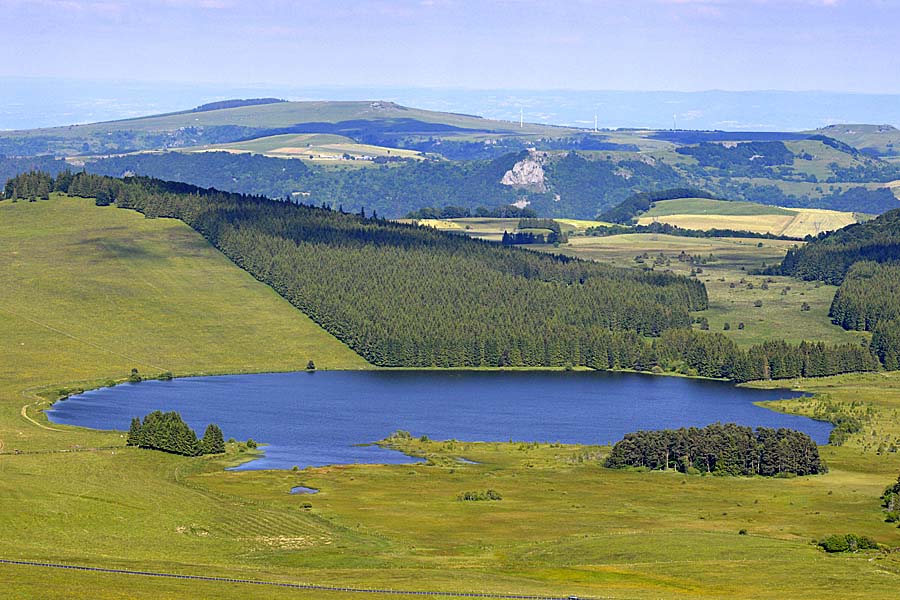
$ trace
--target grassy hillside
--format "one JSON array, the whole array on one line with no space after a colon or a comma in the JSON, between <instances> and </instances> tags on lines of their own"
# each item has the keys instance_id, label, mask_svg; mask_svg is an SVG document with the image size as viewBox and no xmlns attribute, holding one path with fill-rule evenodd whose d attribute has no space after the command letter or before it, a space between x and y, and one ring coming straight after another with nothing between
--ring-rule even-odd
<instances>
[{"instance_id":1,"label":"grassy hillside","mask_svg":"<svg viewBox=\"0 0 900 600\"><path fill-rule=\"evenodd\" d=\"M688 229L731 229L790 236L799 238L841 228L860 220L856 213L806 208L788 209L748 202L734 202L696 198L658 201L654 207L640 216L638 223L644 225L657 221Z\"/></svg>"},{"instance_id":2,"label":"grassy hillside","mask_svg":"<svg viewBox=\"0 0 900 600\"><path fill-rule=\"evenodd\" d=\"M742 216L775 215L793 215L791 211L776 207L747 202L733 202L702 198L684 198L656 202L654 206L641 216L648 217L678 215L686 214L699 215Z\"/></svg>"},{"instance_id":3,"label":"grassy hillside","mask_svg":"<svg viewBox=\"0 0 900 600\"><path fill-rule=\"evenodd\" d=\"M541 125L527 124L521 129L517 123L484 119L476 116L431 111L405 107L391 102L371 101L306 101L280 103L196 112L182 112L100 123L12 132L3 132L9 136L35 136L48 135L68 137L76 137L110 131L143 131L148 132L171 131L186 127L210 127L231 125L259 129L266 129L290 127L303 123L336 123L361 120L370 121L409 120L469 130L535 135L553 132L559 134L567 129Z\"/></svg>"},{"instance_id":4,"label":"grassy hillside","mask_svg":"<svg viewBox=\"0 0 900 600\"><path fill-rule=\"evenodd\" d=\"M897 155L900 151L900 130L890 125L850 124L836 124L816 130L816 132L836 139L860 149L883 155Z\"/></svg>"},{"instance_id":5,"label":"grassy hillside","mask_svg":"<svg viewBox=\"0 0 900 600\"><path fill-rule=\"evenodd\" d=\"M122 378L134 367L149 377L167 370L177 374L241 372L299 369L311 358L321 368L365 368L368 364L273 292L238 268L183 223L170 219L149 220L131 211L95 207L90 200L56 197L49 201L31 203L0 201L0 280L0 336L5 342L0 349L0 438L6 448L34 449L51 443L39 428L31 427L20 416L21 407L36 400L29 390L47 385Z\"/></svg>"}]
</instances>

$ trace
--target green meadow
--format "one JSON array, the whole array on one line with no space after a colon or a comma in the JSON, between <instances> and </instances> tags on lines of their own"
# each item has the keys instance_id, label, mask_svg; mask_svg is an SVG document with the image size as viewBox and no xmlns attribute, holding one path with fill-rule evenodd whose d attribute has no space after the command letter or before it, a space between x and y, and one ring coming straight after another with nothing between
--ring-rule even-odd
<instances>
[{"instance_id":1,"label":"green meadow","mask_svg":"<svg viewBox=\"0 0 900 600\"><path fill-rule=\"evenodd\" d=\"M884 522L878 496L900 474L900 457L888 447L900 439L900 379L895 373L848 376L784 384L818 393L815 398L777 403L777 409L811 415L856 413L866 426L840 447L822 447L829 474L785 479L739 478L604 469L599 462L609 447L560 445L520 440L498 443L394 439L397 448L427 461L408 465L337 466L293 471L227 471L223 469L253 456L233 443L225 456L189 458L124 447L123 435L52 425L40 411L63 390L122 380L133 367L146 376L302 369L310 358L321 368L368 368L366 363L271 291L237 268L182 223L56 196L50 202L0 203L0 340L0 558L263 580L395 589L538 594L612 598L895 598L900 562L890 551L827 556L813 542L830 533L868 534L886 547L900 546L900 528ZM0 565L0 581L5 597L177 598L188 597L354 598L360 595ZM759 289L729 288L751 264L778 259L786 243L755 244L659 236L653 239L572 238L596 243L566 249L624 264L645 252L721 254L720 267L703 267L713 301L709 324L753 313L741 304ZM780 286L791 285L790 301L811 300L811 311L762 305L772 322L762 325L745 316L747 336L815 323L827 330L827 288L779 279L767 291L781 299ZM503 495L500 501L459 502L460 493L492 489ZM298 484L321 490L311 497L288 494ZM857 339L836 329L829 339Z\"/></svg>"}]
</instances>

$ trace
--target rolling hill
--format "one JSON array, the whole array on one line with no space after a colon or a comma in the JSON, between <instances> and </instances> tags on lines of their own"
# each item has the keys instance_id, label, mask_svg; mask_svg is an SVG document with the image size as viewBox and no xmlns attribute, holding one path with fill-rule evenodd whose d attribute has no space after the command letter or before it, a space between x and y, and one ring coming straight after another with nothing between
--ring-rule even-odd
<instances>
[{"instance_id":1,"label":"rolling hill","mask_svg":"<svg viewBox=\"0 0 900 600\"><path fill-rule=\"evenodd\" d=\"M491 120L469 115L438 112L405 107L391 102L373 101L310 101L306 102L278 102L199 111L187 111L100 123L6 132L0 138L0 153L15 155L50 153L60 155L95 155L241 141L274 135L293 133L307 134L318 133L348 136L360 142L367 136L386 135L464 136L501 134L505 136L560 136L575 131L567 128Z\"/></svg>"},{"instance_id":2,"label":"rolling hill","mask_svg":"<svg viewBox=\"0 0 900 600\"><path fill-rule=\"evenodd\" d=\"M838 140L856 148L865 153L878 156L900 156L900 130L891 125L849 124L835 124L817 130L813 133L824 135Z\"/></svg>"}]
</instances>

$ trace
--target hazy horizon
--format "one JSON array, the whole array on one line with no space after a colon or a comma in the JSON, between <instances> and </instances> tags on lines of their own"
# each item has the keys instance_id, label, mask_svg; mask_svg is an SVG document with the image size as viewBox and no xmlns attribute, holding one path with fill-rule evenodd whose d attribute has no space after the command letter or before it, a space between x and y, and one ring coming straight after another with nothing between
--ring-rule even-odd
<instances>
[{"instance_id":1,"label":"hazy horizon","mask_svg":"<svg viewBox=\"0 0 900 600\"><path fill-rule=\"evenodd\" d=\"M529 122L592 128L595 114L600 128L657 128L802 131L837 123L863 123L900 125L900 96L832 92L750 91L734 92L715 90L696 92L604 90L537 90L362 86L297 86L273 84L234 85L38 78L0 78L6 93L0 97L0 130L48 127L121 119L190 109L203 103L232 98L277 97L292 100L384 100L431 110L468 113L501 120L518 120L521 111Z\"/></svg>"}]
</instances>

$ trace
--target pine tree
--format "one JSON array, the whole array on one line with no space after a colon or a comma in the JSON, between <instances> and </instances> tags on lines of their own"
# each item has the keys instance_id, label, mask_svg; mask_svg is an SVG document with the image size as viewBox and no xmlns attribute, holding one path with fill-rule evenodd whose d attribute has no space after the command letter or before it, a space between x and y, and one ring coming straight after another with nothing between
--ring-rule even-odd
<instances>
[{"instance_id":1,"label":"pine tree","mask_svg":"<svg viewBox=\"0 0 900 600\"><path fill-rule=\"evenodd\" d=\"M141 446L141 440L142 428L141 421L138 417L134 417L131 422L130 428L126 440L126 444L129 446Z\"/></svg>"},{"instance_id":2,"label":"pine tree","mask_svg":"<svg viewBox=\"0 0 900 600\"><path fill-rule=\"evenodd\" d=\"M202 454L216 454L225 452L225 445L223 433L219 427L214 424L209 424L206 429L203 437L200 443Z\"/></svg>"}]
</instances>

